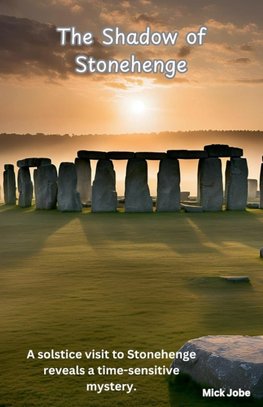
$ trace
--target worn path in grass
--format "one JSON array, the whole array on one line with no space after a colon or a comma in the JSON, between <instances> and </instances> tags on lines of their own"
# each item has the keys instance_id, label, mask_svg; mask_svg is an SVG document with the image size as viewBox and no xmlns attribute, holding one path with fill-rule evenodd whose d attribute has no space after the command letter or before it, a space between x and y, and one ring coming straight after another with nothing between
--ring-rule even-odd
<instances>
[{"instance_id":1,"label":"worn path in grass","mask_svg":"<svg viewBox=\"0 0 263 407\"><path fill-rule=\"evenodd\" d=\"M72 349L77 350L102 349L126 351L130 349L176 351L187 339L210 334L239 334L262 335L263 307L263 262L259 257L259 249L263 244L263 211L253 210L241 213L226 212L220 213L188 214L183 213L169 214L92 214L88 212L77 214L15 209L2 206L0 210L1 244L1 290L0 301L1 331L0 346L1 366L0 370L1 380L0 407L112 407L216 406L229 405L215 400L204 400L199 397L200 392L186 383L178 387L169 388L166 377L138 377L42 377L42 369L48 366L76 366L77 362L69 362L26 360L27 350ZM97 394L85 391L86 382L102 382L134 383L137 390L131 394L117 392ZM170 360L154 361L125 361L105 363L111 366L136 366L169 365ZM218 279L219 275L249 275L251 283L236 284ZM80 366L95 366L102 363L81 361ZM250 400L246 406L255 404Z\"/></svg>"}]
</instances>

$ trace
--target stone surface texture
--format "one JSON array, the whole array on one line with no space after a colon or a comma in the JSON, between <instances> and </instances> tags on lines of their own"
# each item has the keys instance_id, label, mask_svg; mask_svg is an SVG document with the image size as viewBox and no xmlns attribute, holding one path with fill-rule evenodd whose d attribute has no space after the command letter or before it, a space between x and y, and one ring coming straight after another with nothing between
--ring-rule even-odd
<instances>
[{"instance_id":1,"label":"stone surface texture","mask_svg":"<svg viewBox=\"0 0 263 407\"><path fill-rule=\"evenodd\" d=\"M177 159L166 158L162 160L161 159L160 163L158 175L157 192L157 197L156 210L159 212L165 212L180 211L180 170L179 163Z\"/></svg>"},{"instance_id":2,"label":"stone surface texture","mask_svg":"<svg viewBox=\"0 0 263 407\"><path fill-rule=\"evenodd\" d=\"M92 188L92 212L115 212L117 209L117 204L116 181L114 168L111 160L103 159L104 160L99 160L97 164L95 177Z\"/></svg>"},{"instance_id":3,"label":"stone surface texture","mask_svg":"<svg viewBox=\"0 0 263 407\"><path fill-rule=\"evenodd\" d=\"M59 167L58 186L58 209L63 212L78 212L82 210L82 206L79 193L77 191L77 174L75 164L70 162L62 162Z\"/></svg>"},{"instance_id":4,"label":"stone surface texture","mask_svg":"<svg viewBox=\"0 0 263 407\"><path fill-rule=\"evenodd\" d=\"M231 210L244 210L247 204L248 188L248 183L247 179L248 175L248 171L247 162L245 158L231 158L231 160L227 161L226 172L226 209Z\"/></svg>"},{"instance_id":5,"label":"stone surface texture","mask_svg":"<svg viewBox=\"0 0 263 407\"><path fill-rule=\"evenodd\" d=\"M3 178L4 196L4 201L6 205L15 205L16 203L16 179L14 170L14 166L10 164L7 164L4 166L5 170L3 174Z\"/></svg>"},{"instance_id":6,"label":"stone surface texture","mask_svg":"<svg viewBox=\"0 0 263 407\"><path fill-rule=\"evenodd\" d=\"M36 209L55 209L57 204L57 172L56 167L52 164L41 166L34 170L34 184L36 205Z\"/></svg>"},{"instance_id":7,"label":"stone surface texture","mask_svg":"<svg viewBox=\"0 0 263 407\"><path fill-rule=\"evenodd\" d=\"M151 198L149 189L148 184L148 172L147 163L145 159L139 158L133 158L128 161L127 165L125 183L125 212L151 212L153 209L153 203Z\"/></svg>"},{"instance_id":8,"label":"stone surface texture","mask_svg":"<svg viewBox=\"0 0 263 407\"><path fill-rule=\"evenodd\" d=\"M30 171L28 167L21 167L18 172L18 188L19 194L18 205L23 208L29 207L32 205L33 191L33 185L31 179Z\"/></svg>"},{"instance_id":9,"label":"stone surface texture","mask_svg":"<svg viewBox=\"0 0 263 407\"><path fill-rule=\"evenodd\" d=\"M86 206L91 200L91 171L90 160L86 159L75 158L75 163L77 175L77 191L79 192L82 205Z\"/></svg>"},{"instance_id":10,"label":"stone surface texture","mask_svg":"<svg viewBox=\"0 0 263 407\"><path fill-rule=\"evenodd\" d=\"M178 367L182 373L190 375L192 379L201 385L218 389L220 388L250 390L252 395L256 398L263 398L263 336L221 335L223 336L206 336L191 340L182 346L181 351L195 352L198 357L194 360L186 362L175 359L172 364L173 367Z\"/></svg>"},{"instance_id":11,"label":"stone surface texture","mask_svg":"<svg viewBox=\"0 0 263 407\"><path fill-rule=\"evenodd\" d=\"M198 169L198 188L200 204L204 211L218 211L222 209L223 201L223 191L222 176L221 163L220 159L216 158L208 158L204 159L200 159Z\"/></svg>"}]
</instances>

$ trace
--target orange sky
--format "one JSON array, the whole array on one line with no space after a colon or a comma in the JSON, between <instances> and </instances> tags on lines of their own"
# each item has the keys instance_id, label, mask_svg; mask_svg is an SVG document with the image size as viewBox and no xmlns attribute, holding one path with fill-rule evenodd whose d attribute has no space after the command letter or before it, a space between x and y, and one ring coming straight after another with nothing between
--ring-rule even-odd
<instances>
[{"instance_id":1,"label":"orange sky","mask_svg":"<svg viewBox=\"0 0 263 407\"><path fill-rule=\"evenodd\" d=\"M0 80L1 95L0 108L1 132L33 133L37 132L54 133L111 133L171 130L204 129L262 129L263 41L262 23L263 3L257 0L210 1L206 0L165 0L161 2L156 0L115 1L69 0L41 0L36 2L32 0L1 0L0 5L1 55ZM74 74L73 54L76 50L69 47L60 47L56 26L74 26L82 32L92 31L96 39L95 45L80 50L96 57L122 59L135 52L140 59L161 58L188 59L189 71L170 80L161 75L147 74L81 75ZM148 24L154 31L179 31L181 36L177 45L173 47L106 47L102 45L101 31L103 27L117 25L124 31L144 31ZM195 31L202 25L207 26L208 32L204 46L185 47L184 36L187 31ZM134 108L134 102L143 108Z\"/></svg>"}]
</instances>

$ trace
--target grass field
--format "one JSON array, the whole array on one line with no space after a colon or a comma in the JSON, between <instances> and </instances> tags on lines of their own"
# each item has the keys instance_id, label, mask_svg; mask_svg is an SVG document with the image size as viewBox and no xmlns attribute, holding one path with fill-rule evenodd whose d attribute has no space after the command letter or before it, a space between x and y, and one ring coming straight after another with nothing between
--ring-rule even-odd
<instances>
[{"instance_id":1,"label":"grass field","mask_svg":"<svg viewBox=\"0 0 263 407\"><path fill-rule=\"evenodd\" d=\"M117 377L96 378L67 376L42 376L42 369L48 366L75 366L77 362L26 360L27 350L71 349L76 350L104 349L126 351L130 349L176 351L187 340L204 335L219 334L238 334L261 335L263 316L263 262L259 257L259 249L263 244L263 211L232 212L193 214L180 213L172 214L92 214L87 211L81 214L36 211L0 206L1 245L1 284L0 305L1 327L0 407L136 407L239 406L240 402L202 399L198 388L187 382L170 386L165 376ZM115 392L98 394L84 390L87 382L107 382L134 383L138 390L130 394ZM109 362L109 366L146 366L170 364L166 361ZM218 279L219 275L248 275L252 283L231 283ZM82 366L95 366L101 362L80 361ZM259 405L251 400L241 405Z\"/></svg>"}]
</instances>

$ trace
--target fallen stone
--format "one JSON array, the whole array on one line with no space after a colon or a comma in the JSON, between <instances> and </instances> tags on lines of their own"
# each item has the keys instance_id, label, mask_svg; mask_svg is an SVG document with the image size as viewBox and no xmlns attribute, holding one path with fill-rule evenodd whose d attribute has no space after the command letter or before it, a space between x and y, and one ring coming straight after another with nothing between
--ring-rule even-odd
<instances>
[{"instance_id":1,"label":"fallen stone","mask_svg":"<svg viewBox=\"0 0 263 407\"><path fill-rule=\"evenodd\" d=\"M15 205L16 203L16 181L15 177L14 166L11 164L5 164L4 167L5 170L3 174L3 178L4 196L4 201L6 205Z\"/></svg>"},{"instance_id":2,"label":"fallen stone","mask_svg":"<svg viewBox=\"0 0 263 407\"><path fill-rule=\"evenodd\" d=\"M245 158L232 158L227 162L226 171L226 209L231 210L244 210L247 204L248 186L247 178L248 176L248 171L247 162Z\"/></svg>"},{"instance_id":3,"label":"fallen stone","mask_svg":"<svg viewBox=\"0 0 263 407\"><path fill-rule=\"evenodd\" d=\"M195 205L191 205L183 204L182 202L181 207L185 212L190 213L199 213L204 212L203 207L201 206Z\"/></svg>"},{"instance_id":4,"label":"fallen stone","mask_svg":"<svg viewBox=\"0 0 263 407\"><path fill-rule=\"evenodd\" d=\"M116 185L115 172L113 166L112 161L108 160L99 160L97 164L95 177L92 188L92 212L115 212L117 209L117 200Z\"/></svg>"},{"instance_id":5,"label":"fallen stone","mask_svg":"<svg viewBox=\"0 0 263 407\"><path fill-rule=\"evenodd\" d=\"M127 160L135 157L135 153L134 152L122 151L109 151L111 152L107 152L107 158L113 160Z\"/></svg>"},{"instance_id":6,"label":"fallen stone","mask_svg":"<svg viewBox=\"0 0 263 407\"><path fill-rule=\"evenodd\" d=\"M180 194L180 199L181 201L185 201L189 199L190 195L190 191L181 191Z\"/></svg>"},{"instance_id":7,"label":"fallen stone","mask_svg":"<svg viewBox=\"0 0 263 407\"><path fill-rule=\"evenodd\" d=\"M78 158L90 160L91 159L99 160L100 159L106 159L107 157L107 152L97 151L81 150L77 152L77 154Z\"/></svg>"},{"instance_id":8,"label":"fallen stone","mask_svg":"<svg viewBox=\"0 0 263 407\"><path fill-rule=\"evenodd\" d=\"M77 174L77 191L79 192L82 205L87 206L91 201L91 171L90 160L87 159L83 160L85 159L76 158L75 161L76 170Z\"/></svg>"},{"instance_id":9,"label":"fallen stone","mask_svg":"<svg viewBox=\"0 0 263 407\"><path fill-rule=\"evenodd\" d=\"M248 276L220 276L221 279L232 282L236 283L237 281L237 283L242 282L249 282L250 280Z\"/></svg>"},{"instance_id":10,"label":"fallen stone","mask_svg":"<svg viewBox=\"0 0 263 407\"><path fill-rule=\"evenodd\" d=\"M135 158L140 158L148 160L161 160L167 157L166 153L162 152L136 152L135 154Z\"/></svg>"},{"instance_id":11,"label":"fallen stone","mask_svg":"<svg viewBox=\"0 0 263 407\"><path fill-rule=\"evenodd\" d=\"M20 167L18 173L18 188L19 194L18 205L23 208L26 208L31 206L32 204L33 192L33 185L31 179L30 171L28 167Z\"/></svg>"},{"instance_id":12,"label":"fallen stone","mask_svg":"<svg viewBox=\"0 0 263 407\"><path fill-rule=\"evenodd\" d=\"M190 340L183 345L179 351L184 352L196 352L196 358L187 362L175 359L171 366L179 368L181 373L188 374L191 378L202 386L218 389L226 389L226 393L231 389L236 390L241 389L250 391L252 396L256 398L263 398L263 336L220 335L218 336L206 336Z\"/></svg>"},{"instance_id":13,"label":"fallen stone","mask_svg":"<svg viewBox=\"0 0 263 407\"><path fill-rule=\"evenodd\" d=\"M200 203L204 211L218 211L222 210L223 200L223 189L222 178L221 163L220 159L211 157L209 158L199 160L198 173L198 187Z\"/></svg>"},{"instance_id":14,"label":"fallen stone","mask_svg":"<svg viewBox=\"0 0 263 407\"><path fill-rule=\"evenodd\" d=\"M206 158L208 157L208 153L206 151L202 150L168 150L167 153L168 157L172 158L183 159L197 159Z\"/></svg>"},{"instance_id":15,"label":"fallen stone","mask_svg":"<svg viewBox=\"0 0 263 407\"><path fill-rule=\"evenodd\" d=\"M17 161L17 165L19 168L26 167L38 167L42 165L47 165L51 164L51 160L48 158L27 158Z\"/></svg>"},{"instance_id":16,"label":"fallen stone","mask_svg":"<svg viewBox=\"0 0 263 407\"><path fill-rule=\"evenodd\" d=\"M58 204L58 209L63 212L78 212L82 210L82 206L79 193L77 191L77 176L75 164L70 162L62 162L59 167L58 188L58 194L57 198Z\"/></svg>"},{"instance_id":17,"label":"fallen stone","mask_svg":"<svg viewBox=\"0 0 263 407\"><path fill-rule=\"evenodd\" d=\"M180 210L180 170L179 163L177 159L165 158L160 161L158 176L157 191L157 195L156 210L159 212L171 212Z\"/></svg>"},{"instance_id":18,"label":"fallen stone","mask_svg":"<svg viewBox=\"0 0 263 407\"><path fill-rule=\"evenodd\" d=\"M259 209L259 203L247 203L247 208L254 209Z\"/></svg>"},{"instance_id":19,"label":"fallen stone","mask_svg":"<svg viewBox=\"0 0 263 407\"><path fill-rule=\"evenodd\" d=\"M34 170L34 185L35 193L36 209L55 209L57 202L57 172L56 167L52 164L41 166Z\"/></svg>"},{"instance_id":20,"label":"fallen stone","mask_svg":"<svg viewBox=\"0 0 263 407\"><path fill-rule=\"evenodd\" d=\"M153 209L153 203L150 194L148 184L147 163L145 159L139 158L133 158L128 160L126 172L125 185L125 212L151 212Z\"/></svg>"}]
</instances>

